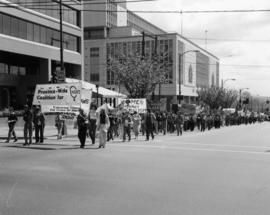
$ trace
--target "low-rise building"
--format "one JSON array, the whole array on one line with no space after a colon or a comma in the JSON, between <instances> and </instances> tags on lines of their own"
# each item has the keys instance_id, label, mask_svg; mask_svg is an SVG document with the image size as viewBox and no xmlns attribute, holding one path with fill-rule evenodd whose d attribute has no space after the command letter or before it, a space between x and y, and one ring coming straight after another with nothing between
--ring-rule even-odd
<instances>
[{"instance_id":1,"label":"low-rise building","mask_svg":"<svg viewBox=\"0 0 270 215\"><path fill-rule=\"evenodd\" d=\"M167 98L168 102L172 103L176 103L179 98L189 103L196 101L197 93L197 88L215 86L219 86L219 59L211 53L184 37L176 33L168 33L131 12L127 10L125 6L110 1L106 3L104 0L104 4L91 5L92 12L84 14L84 44L85 68L84 72L85 80L105 87L123 92L126 89L118 86L118 82L107 66L107 60L112 57L119 55L119 50L123 50L123 54L128 53L141 53L144 46L143 54L151 56L156 52L158 56L166 54L162 62L167 65L167 79L165 83L156 88L154 95ZM91 6L84 5L87 10ZM145 39L145 45L142 44ZM154 40L157 36L157 41Z\"/></svg>"}]
</instances>

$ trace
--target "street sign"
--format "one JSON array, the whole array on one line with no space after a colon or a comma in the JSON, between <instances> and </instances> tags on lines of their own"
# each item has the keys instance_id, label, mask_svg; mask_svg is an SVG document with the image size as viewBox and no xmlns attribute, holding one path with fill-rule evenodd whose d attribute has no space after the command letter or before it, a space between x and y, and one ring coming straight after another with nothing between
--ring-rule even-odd
<instances>
[{"instance_id":1,"label":"street sign","mask_svg":"<svg viewBox=\"0 0 270 215\"><path fill-rule=\"evenodd\" d=\"M55 71L57 78L57 83L61 83L65 82L66 75L65 70L65 69L64 67L62 71L61 66L56 66L55 70L57 71Z\"/></svg>"}]
</instances>

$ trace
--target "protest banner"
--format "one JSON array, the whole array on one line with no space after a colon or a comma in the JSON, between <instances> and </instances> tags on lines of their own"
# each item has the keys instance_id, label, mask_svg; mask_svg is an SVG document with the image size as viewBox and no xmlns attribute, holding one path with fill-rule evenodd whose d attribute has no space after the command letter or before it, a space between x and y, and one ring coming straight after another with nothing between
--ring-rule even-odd
<instances>
[{"instance_id":1,"label":"protest banner","mask_svg":"<svg viewBox=\"0 0 270 215\"><path fill-rule=\"evenodd\" d=\"M123 109L128 111L132 113L136 111L136 112L140 113L144 113L146 111L147 107L146 99L125 99L119 98L118 101L118 105L120 105L124 108Z\"/></svg>"},{"instance_id":2,"label":"protest banner","mask_svg":"<svg viewBox=\"0 0 270 215\"><path fill-rule=\"evenodd\" d=\"M92 91L87 89L82 89L81 83L68 83L66 84L53 84L37 85L36 88L33 100L33 105L40 105L43 112L48 113L60 113L58 112L69 114L69 113L73 116L78 113L80 108L84 109L84 110L88 115L90 107L92 94Z\"/></svg>"},{"instance_id":3,"label":"protest banner","mask_svg":"<svg viewBox=\"0 0 270 215\"><path fill-rule=\"evenodd\" d=\"M36 88L33 100L33 105L52 105L71 106L80 106L81 98L81 88L82 88L80 83L70 83L68 84L54 84L36 85Z\"/></svg>"},{"instance_id":4,"label":"protest banner","mask_svg":"<svg viewBox=\"0 0 270 215\"><path fill-rule=\"evenodd\" d=\"M81 94L81 110L82 108L87 115L88 115L90 110L91 101L92 97L92 90L88 89L82 89Z\"/></svg>"}]
</instances>

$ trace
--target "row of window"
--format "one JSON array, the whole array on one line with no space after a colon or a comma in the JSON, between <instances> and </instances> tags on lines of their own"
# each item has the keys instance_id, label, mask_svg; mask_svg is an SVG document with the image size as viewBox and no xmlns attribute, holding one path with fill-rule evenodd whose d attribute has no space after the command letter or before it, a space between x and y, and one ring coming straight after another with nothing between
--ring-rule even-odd
<instances>
[{"instance_id":1,"label":"row of window","mask_svg":"<svg viewBox=\"0 0 270 215\"><path fill-rule=\"evenodd\" d=\"M90 48L90 81L95 82L99 82L99 77L100 79L99 75L100 69L100 60L99 62L100 58L99 59L100 55L100 49L97 47L92 47L94 48Z\"/></svg>"},{"instance_id":2,"label":"row of window","mask_svg":"<svg viewBox=\"0 0 270 215\"><path fill-rule=\"evenodd\" d=\"M85 40L94 39L103 39L105 38L105 34L104 29L98 29L94 30L90 28L85 28L84 31L84 38Z\"/></svg>"},{"instance_id":3,"label":"row of window","mask_svg":"<svg viewBox=\"0 0 270 215\"><path fill-rule=\"evenodd\" d=\"M0 74L5 74L14 75L19 76L17 75L24 76L30 74L36 73L36 69L27 68L26 66L18 65L11 65L4 63L0 63Z\"/></svg>"},{"instance_id":4,"label":"row of window","mask_svg":"<svg viewBox=\"0 0 270 215\"><path fill-rule=\"evenodd\" d=\"M158 57L157 58L160 64L162 69L166 72L166 79L167 83L172 83L173 77L173 41L171 40L159 40L157 46L157 53ZM140 41L135 41L131 42L119 42L107 44L107 58L118 58L124 56L132 55L136 54L140 54L142 49L142 45ZM155 50L155 46L154 41L146 41L145 46L145 55L146 57L150 57L154 56ZM107 71L107 84L112 85L110 84L115 83L114 76L111 71Z\"/></svg>"},{"instance_id":5,"label":"row of window","mask_svg":"<svg viewBox=\"0 0 270 215\"><path fill-rule=\"evenodd\" d=\"M11 16L0 13L0 34L8 35L27 40L36 42L53 46L60 47L60 31L56 30L40 25L30 22ZM79 44L80 40L79 37L74 36L70 34L63 33L63 44L64 48L73 51L80 52L80 48Z\"/></svg>"},{"instance_id":6,"label":"row of window","mask_svg":"<svg viewBox=\"0 0 270 215\"><path fill-rule=\"evenodd\" d=\"M49 16L58 19L60 19L59 7L59 3L56 2L51 0L39 0L35 1L31 0L10 0L10 2L14 3L27 8L30 9L34 10ZM62 6L62 15L63 21L67 22L71 24L79 26L80 25L78 17L79 17L79 12L67 6L63 5ZM70 2L70 4L74 4L76 2L69 1L65 1L65 3Z\"/></svg>"}]
</instances>

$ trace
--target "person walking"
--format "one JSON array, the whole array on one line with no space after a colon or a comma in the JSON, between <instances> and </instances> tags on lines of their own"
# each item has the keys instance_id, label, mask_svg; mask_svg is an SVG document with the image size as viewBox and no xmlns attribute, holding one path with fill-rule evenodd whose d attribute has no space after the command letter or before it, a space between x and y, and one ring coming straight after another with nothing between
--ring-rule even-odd
<instances>
[{"instance_id":1,"label":"person walking","mask_svg":"<svg viewBox=\"0 0 270 215\"><path fill-rule=\"evenodd\" d=\"M62 114L58 113L55 119L55 125L57 129L57 139L62 139L62 133L64 132L62 132L64 128L64 120L62 116Z\"/></svg>"},{"instance_id":2,"label":"person walking","mask_svg":"<svg viewBox=\"0 0 270 215\"><path fill-rule=\"evenodd\" d=\"M130 113L129 112L125 112L122 119L123 129L123 142L125 142L126 138L126 134L128 137L128 141L132 140L131 139L131 127L132 121L130 115Z\"/></svg>"},{"instance_id":3,"label":"person walking","mask_svg":"<svg viewBox=\"0 0 270 215\"><path fill-rule=\"evenodd\" d=\"M36 108L33 121L34 122L35 132L35 139L37 144L42 143L43 143L44 139L44 135L45 119L44 114L42 112L40 107L36 107Z\"/></svg>"},{"instance_id":4,"label":"person walking","mask_svg":"<svg viewBox=\"0 0 270 215\"><path fill-rule=\"evenodd\" d=\"M155 119L155 117L149 108L148 110L147 108L147 111L145 119L146 136L146 141L149 141L149 136L151 135L153 141L154 137L153 128L153 123Z\"/></svg>"},{"instance_id":5,"label":"person walking","mask_svg":"<svg viewBox=\"0 0 270 215\"><path fill-rule=\"evenodd\" d=\"M206 116L204 113L201 117L201 127L200 125L201 132L204 132L206 128Z\"/></svg>"},{"instance_id":6,"label":"person walking","mask_svg":"<svg viewBox=\"0 0 270 215\"><path fill-rule=\"evenodd\" d=\"M14 108L10 108L10 110L8 118L8 125L9 129L8 133L8 137L6 141L6 143L9 143L11 136L15 137L14 138L14 142L18 141L17 140L16 134L15 131L15 125L18 120L18 119L13 109Z\"/></svg>"},{"instance_id":7,"label":"person walking","mask_svg":"<svg viewBox=\"0 0 270 215\"><path fill-rule=\"evenodd\" d=\"M97 118L97 114L96 109L98 108L94 105L92 105L89 112L88 118L89 122L89 126L88 128L89 134L92 144L95 144L96 134L96 130Z\"/></svg>"},{"instance_id":8,"label":"person walking","mask_svg":"<svg viewBox=\"0 0 270 215\"><path fill-rule=\"evenodd\" d=\"M108 115L109 119L110 125L108 129L107 136L107 141L109 142L110 140L114 140L114 135L115 119L113 115L111 114Z\"/></svg>"},{"instance_id":9,"label":"person walking","mask_svg":"<svg viewBox=\"0 0 270 215\"><path fill-rule=\"evenodd\" d=\"M32 136L33 124L32 126L33 118L33 114L29 106L27 105L25 105L24 108L23 118L24 122L24 135L25 143L22 145L31 145L32 143Z\"/></svg>"},{"instance_id":10,"label":"person walking","mask_svg":"<svg viewBox=\"0 0 270 215\"><path fill-rule=\"evenodd\" d=\"M86 136L87 130L87 126L88 122L87 117L83 110L84 109L80 109L79 111L79 115L77 116L78 132L78 137L80 141L80 148L84 148L85 146Z\"/></svg>"},{"instance_id":11,"label":"person walking","mask_svg":"<svg viewBox=\"0 0 270 215\"><path fill-rule=\"evenodd\" d=\"M161 116L161 124L163 135L166 135L167 131L167 115L164 111Z\"/></svg>"},{"instance_id":12,"label":"person walking","mask_svg":"<svg viewBox=\"0 0 270 215\"><path fill-rule=\"evenodd\" d=\"M139 114L135 111L132 119L133 121L133 130L135 135L135 139L138 139L140 129L141 125L141 118Z\"/></svg>"},{"instance_id":13,"label":"person walking","mask_svg":"<svg viewBox=\"0 0 270 215\"><path fill-rule=\"evenodd\" d=\"M98 114L97 123L97 129L99 132L99 148L103 147L104 148L105 148L107 137L107 131L110 125L109 119L107 114L106 114L104 109L101 109L100 113Z\"/></svg>"},{"instance_id":14,"label":"person walking","mask_svg":"<svg viewBox=\"0 0 270 215\"><path fill-rule=\"evenodd\" d=\"M176 124L177 136L182 135L182 130L183 122L183 120L184 122L183 117L180 112L178 112L176 118L175 122Z\"/></svg>"}]
</instances>

